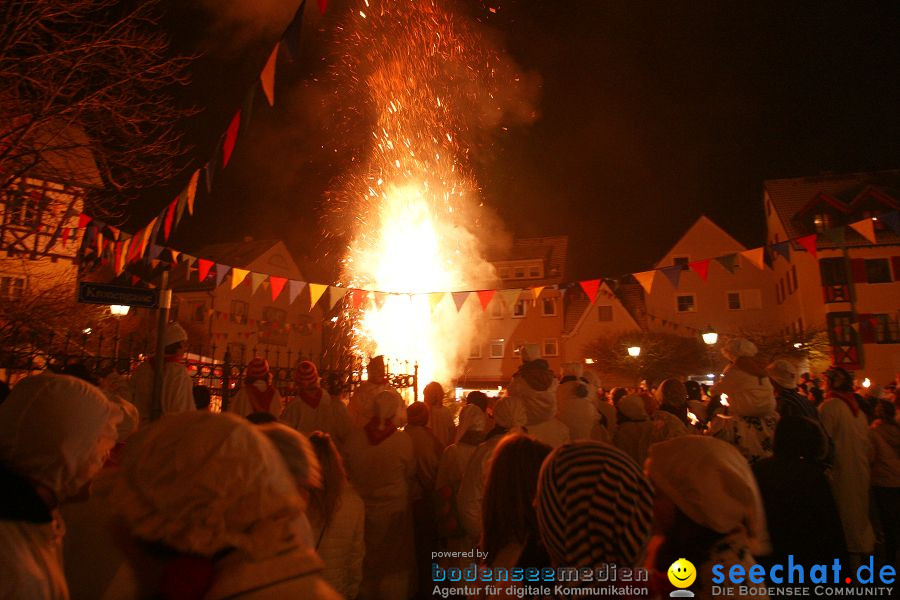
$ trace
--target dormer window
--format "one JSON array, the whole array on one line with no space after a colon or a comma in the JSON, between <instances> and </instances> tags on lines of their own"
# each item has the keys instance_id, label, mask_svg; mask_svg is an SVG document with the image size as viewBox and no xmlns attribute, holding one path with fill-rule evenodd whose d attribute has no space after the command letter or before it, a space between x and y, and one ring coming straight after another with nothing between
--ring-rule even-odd
<instances>
[{"instance_id":1,"label":"dormer window","mask_svg":"<svg viewBox=\"0 0 900 600\"><path fill-rule=\"evenodd\" d=\"M826 213L819 213L814 216L813 222L816 233L823 233L826 229L830 229L832 226L832 219L830 214Z\"/></svg>"}]
</instances>

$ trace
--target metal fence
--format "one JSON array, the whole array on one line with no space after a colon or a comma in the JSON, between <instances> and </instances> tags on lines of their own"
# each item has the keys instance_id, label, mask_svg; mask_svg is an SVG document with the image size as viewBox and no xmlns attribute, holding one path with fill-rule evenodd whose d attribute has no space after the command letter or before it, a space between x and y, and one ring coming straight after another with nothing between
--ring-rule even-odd
<instances>
[{"instance_id":1,"label":"metal fence","mask_svg":"<svg viewBox=\"0 0 900 600\"><path fill-rule=\"evenodd\" d=\"M322 358L286 350L253 347L246 352L243 348L239 356L232 356L226 347L211 345L191 345L184 358L184 363L196 386L209 387L213 411L225 408L242 383L247 365L255 356L268 360L273 383L287 403L295 396L294 371L300 360L309 360L317 364L324 388L334 397L349 395L365 378L364 363L360 357L350 355L329 359L322 364ZM11 385L25 376L48 370L60 372L74 366L99 380L113 372L129 375L155 349L146 339L140 340L132 335L126 337L95 335L86 332L79 335L47 336L16 340L4 340L0 345L0 369L5 370L5 378ZM386 359L388 382L400 392L410 391L413 399L418 397L418 365Z\"/></svg>"}]
</instances>

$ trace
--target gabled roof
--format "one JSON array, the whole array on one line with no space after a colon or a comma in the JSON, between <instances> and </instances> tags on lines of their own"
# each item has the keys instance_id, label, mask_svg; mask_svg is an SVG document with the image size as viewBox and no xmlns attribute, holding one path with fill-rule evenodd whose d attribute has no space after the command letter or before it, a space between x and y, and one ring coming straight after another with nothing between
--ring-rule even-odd
<instances>
[{"instance_id":1,"label":"gabled roof","mask_svg":"<svg viewBox=\"0 0 900 600\"><path fill-rule=\"evenodd\" d=\"M785 229L787 237L792 239L811 233L798 224L795 218L813 207L816 201L821 201L846 213L845 222L834 224L842 226L865 217L856 210L862 200L873 195L885 203L885 212L892 210L891 203L895 207L900 206L900 169L883 171L842 174L828 174L812 177L766 180L763 185L772 205ZM868 241L854 233L848 233L846 243L850 245L869 245ZM897 243L898 237L889 232L879 232L880 239L883 235L889 243Z\"/></svg>"},{"instance_id":2,"label":"gabled roof","mask_svg":"<svg viewBox=\"0 0 900 600\"><path fill-rule=\"evenodd\" d=\"M253 240L241 242L233 242L213 244L203 247L194 254L199 257L205 258L234 267L247 268L251 263L281 241L273 238L268 240Z\"/></svg>"},{"instance_id":3,"label":"gabled roof","mask_svg":"<svg viewBox=\"0 0 900 600\"><path fill-rule=\"evenodd\" d=\"M563 282L566 276L568 255L568 235L516 239L507 251L490 255L487 259L492 262L515 261L534 259L543 261L545 272L544 278L537 280L523 280L528 286L537 285L551 285Z\"/></svg>"},{"instance_id":4,"label":"gabled roof","mask_svg":"<svg viewBox=\"0 0 900 600\"><path fill-rule=\"evenodd\" d=\"M663 264L666 258L675 253L685 240L689 240L695 236L701 236L706 240L709 236L710 231L714 231L719 238L713 242L720 248L710 250L706 256L691 257L698 259L713 257L719 252L723 253L744 251L746 247L738 241L724 229L705 215L701 215L673 245L668 251L663 254L654 266L656 268L667 266L671 263Z\"/></svg>"}]
</instances>

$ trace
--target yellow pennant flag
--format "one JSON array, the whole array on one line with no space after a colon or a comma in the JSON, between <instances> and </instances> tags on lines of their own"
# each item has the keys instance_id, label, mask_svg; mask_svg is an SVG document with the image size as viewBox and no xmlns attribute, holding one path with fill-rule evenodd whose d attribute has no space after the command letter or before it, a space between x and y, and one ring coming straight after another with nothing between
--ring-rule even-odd
<instances>
[{"instance_id":1,"label":"yellow pennant flag","mask_svg":"<svg viewBox=\"0 0 900 600\"><path fill-rule=\"evenodd\" d=\"M764 248L760 247L741 252L740 254L758 268L762 270L765 269L765 261Z\"/></svg>"},{"instance_id":2,"label":"yellow pennant flag","mask_svg":"<svg viewBox=\"0 0 900 600\"><path fill-rule=\"evenodd\" d=\"M267 100L270 106L274 106L274 83L277 55L279 48L279 44L276 44L265 65L260 75L261 85Z\"/></svg>"},{"instance_id":3,"label":"yellow pennant flag","mask_svg":"<svg viewBox=\"0 0 900 600\"><path fill-rule=\"evenodd\" d=\"M241 269L234 267L232 270L232 277L231 290L235 289L239 284L241 284L246 277L249 273L249 270Z\"/></svg>"},{"instance_id":4,"label":"yellow pennant flag","mask_svg":"<svg viewBox=\"0 0 900 600\"><path fill-rule=\"evenodd\" d=\"M200 171L198 168L192 175L187 187L186 194L186 198L189 215L193 215L193 208L199 177Z\"/></svg>"},{"instance_id":5,"label":"yellow pennant flag","mask_svg":"<svg viewBox=\"0 0 900 600\"><path fill-rule=\"evenodd\" d=\"M850 227L874 245L877 241L874 226L874 222L872 218L868 218L849 224Z\"/></svg>"},{"instance_id":6,"label":"yellow pennant flag","mask_svg":"<svg viewBox=\"0 0 900 600\"><path fill-rule=\"evenodd\" d=\"M437 292L428 294L430 309L432 313L436 310L437 306L441 303L444 298L446 294L443 292Z\"/></svg>"},{"instance_id":7,"label":"yellow pennant flag","mask_svg":"<svg viewBox=\"0 0 900 600\"><path fill-rule=\"evenodd\" d=\"M638 282L643 288L648 295L650 293L654 282L656 271L648 271L639 273L632 274Z\"/></svg>"},{"instance_id":8,"label":"yellow pennant flag","mask_svg":"<svg viewBox=\"0 0 900 600\"><path fill-rule=\"evenodd\" d=\"M309 283L308 286L310 294L310 311L314 307L322 296L329 286L323 284Z\"/></svg>"},{"instance_id":9,"label":"yellow pennant flag","mask_svg":"<svg viewBox=\"0 0 900 600\"><path fill-rule=\"evenodd\" d=\"M535 287L531 288L531 290L533 297L533 302L536 303L543 290L547 286L537 286L539 287Z\"/></svg>"}]
</instances>

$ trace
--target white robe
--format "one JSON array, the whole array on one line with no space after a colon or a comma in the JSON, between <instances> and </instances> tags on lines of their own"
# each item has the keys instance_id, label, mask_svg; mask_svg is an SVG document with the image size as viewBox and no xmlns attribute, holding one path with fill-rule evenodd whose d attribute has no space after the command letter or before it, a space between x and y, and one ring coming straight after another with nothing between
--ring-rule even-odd
<instances>
[{"instance_id":1,"label":"white robe","mask_svg":"<svg viewBox=\"0 0 900 600\"><path fill-rule=\"evenodd\" d=\"M350 418L346 408L341 401L330 397L327 391L323 390L321 399L317 407L313 408L297 396L288 404L281 416L281 421L304 435L308 435L314 431L321 431L329 434L340 446L346 438L351 427Z\"/></svg>"},{"instance_id":2,"label":"white robe","mask_svg":"<svg viewBox=\"0 0 900 600\"><path fill-rule=\"evenodd\" d=\"M822 426L834 444L834 465L832 471L832 487L846 538L849 553L871 553L874 547L874 533L869 518L869 489L870 481L869 458L869 439L867 418L861 409L855 417L850 408L839 398L831 397L824 400L819 409Z\"/></svg>"},{"instance_id":3,"label":"white robe","mask_svg":"<svg viewBox=\"0 0 900 600\"><path fill-rule=\"evenodd\" d=\"M68 589L62 566L62 550L61 545L64 527L58 513L52 523L40 524L17 521L0 521L0 598L13 600L20 598L47 600L69 599Z\"/></svg>"},{"instance_id":4,"label":"white robe","mask_svg":"<svg viewBox=\"0 0 900 600\"><path fill-rule=\"evenodd\" d=\"M250 398L250 392L246 388L246 384L240 388L231 401L228 411L243 417L247 416L255 411ZM281 415L283 406L283 399L276 388L265 412L267 412L277 418Z\"/></svg>"},{"instance_id":5,"label":"white robe","mask_svg":"<svg viewBox=\"0 0 900 600\"><path fill-rule=\"evenodd\" d=\"M163 388L161 400L161 414L175 413L185 411L192 411L196 409L193 397L193 387L191 378L183 364L165 361L163 373ZM151 416L154 374L154 366L150 361L146 361L137 368L131 378L131 387L133 402L138 409L142 421L149 421Z\"/></svg>"}]
</instances>

